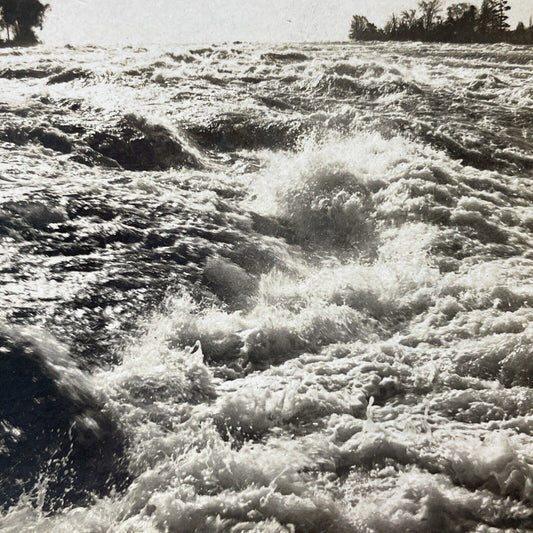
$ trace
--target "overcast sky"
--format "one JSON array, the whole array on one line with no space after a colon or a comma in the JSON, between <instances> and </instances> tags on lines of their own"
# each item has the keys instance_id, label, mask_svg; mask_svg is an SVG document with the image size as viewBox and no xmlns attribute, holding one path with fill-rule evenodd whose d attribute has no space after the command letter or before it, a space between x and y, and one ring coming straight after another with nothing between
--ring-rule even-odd
<instances>
[{"instance_id":1,"label":"overcast sky","mask_svg":"<svg viewBox=\"0 0 533 533\"><path fill-rule=\"evenodd\" d=\"M40 36L46 43L136 44L147 43L203 43L238 40L249 41L301 41L346 40L351 16L355 13L361 14L381 26L391 13L414 7L418 0L73 0L47 0L52 7ZM513 28L520 19L526 24L533 13L533 0L510 0L511 10L510 15ZM449 5L458 0L444 0L444 5Z\"/></svg>"}]
</instances>

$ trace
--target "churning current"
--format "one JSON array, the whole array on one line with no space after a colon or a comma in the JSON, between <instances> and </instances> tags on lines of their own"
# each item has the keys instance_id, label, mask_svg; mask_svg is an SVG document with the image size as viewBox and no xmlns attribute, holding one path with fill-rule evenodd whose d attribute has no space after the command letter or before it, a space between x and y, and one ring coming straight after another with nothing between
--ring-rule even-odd
<instances>
[{"instance_id":1,"label":"churning current","mask_svg":"<svg viewBox=\"0 0 533 533\"><path fill-rule=\"evenodd\" d=\"M193 532L346 533L527 531L533 527L533 49L514 45L358 44L255 45L237 43L221 46L124 48L78 47L0 50L0 496L0 530L7 532Z\"/></svg>"}]
</instances>

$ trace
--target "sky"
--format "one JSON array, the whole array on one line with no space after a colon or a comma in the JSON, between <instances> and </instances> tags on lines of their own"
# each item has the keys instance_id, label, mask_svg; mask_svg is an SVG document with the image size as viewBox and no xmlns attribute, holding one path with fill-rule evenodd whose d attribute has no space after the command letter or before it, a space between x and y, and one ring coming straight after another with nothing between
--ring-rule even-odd
<instances>
[{"instance_id":1,"label":"sky","mask_svg":"<svg viewBox=\"0 0 533 533\"><path fill-rule=\"evenodd\" d=\"M284 42L338 40L346 40L352 14L362 14L379 26L383 25L391 13L415 7L418 0L186 0L47 0L51 7L40 36L44 42L52 44L110 44L129 45L159 43L205 43L231 41L271 41ZM509 0L512 9L509 13L512 27L521 19L526 25L533 14L533 0ZM459 0L442 0L445 6Z\"/></svg>"}]
</instances>

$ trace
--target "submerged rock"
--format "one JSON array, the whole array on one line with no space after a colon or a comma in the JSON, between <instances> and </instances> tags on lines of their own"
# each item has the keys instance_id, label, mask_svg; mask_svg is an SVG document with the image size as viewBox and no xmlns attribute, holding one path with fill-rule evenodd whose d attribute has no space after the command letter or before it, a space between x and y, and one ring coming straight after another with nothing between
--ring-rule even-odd
<instances>
[{"instance_id":1,"label":"submerged rock","mask_svg":"<svg viewBox=\"0 0 533 533\"><path fill-rule=\"evenodd\" d=\"M194 140L204 147L224 151L235 151L241 149L258 149L262 148L281 149L293 145L296 141L308 128L298 120L288 120L266 121L262 119L255 119L245 114L233 113L228 113L214 118L207 123L190 125L187 130Z\"/></svg>"},{"instance_id":2,"label":"submerged rock","mask_svg":"<svg viewBox=\"0 0 533 533\"><path fill-rule=\"evenodd\" d=\"M73 81L77 79L85 79L91 76L91 73L79 68L75 68L61 72L50 77L47 83L49 85L57 84L62 83L67 83Z\"/></svg>"},{"instance_id":3,"label":"submerged rock","mask_svg":"<svg viewBox=\"0 0 533 533\"><path fill-rule=\"evenodd\" d=\"M36 127L31 128L8 124L0 128L0 141L12 143L20 146L31 142L40 144L45 147L60 153L67 154L71 152L73 148L73 141L60 130L50 126L41 125Z\"/></svg>"},{"instance_id":4,"label":"submerged rock","mask_svg":"<svg viewBox=\"0 0 533 533\"><path fill-rule=\"evenodd\" d=\"M0 78L9 79L40 78L46 77L50 75L50 71L46 69L36 68L19 68L15 69L7 68L0 72Z\"/></svg>"},{"instance_id":5,"label":"submerged rock","mask_svg":"<svg viewBox=\"0 0 533 533\"><path fill-rule=\"evenodd\" d=\"M295 52L291 52L281 53L270 52L261 55L261 59L268 62L300 62L309 60L309 57L302 53Z\"/></svg>"},{"instance_id":6,"label":"submerged rock","mask_svg":"<svg viewBox=\"0 0 533 533\"><path fill-rule=\"evenodd\" d=\"M120 488L125 484L127 477L120 461L124 447L124 439L118 426L103 410L102 402L91 389L88 379L74 364L62 346L36 330L0 328L0 470L3 474L0 486L0 501L9 506L15 502L23 492L34 491L38 480L45 490L44 509L52 509L69 503L82 503L92 494L103 494L113 486Z\"/></svg>"},{"instance_id":7,"label":"submerged rock","mask_svg":"<svg viewBox=\"0 0 533 533\"><path fill-rule=\"evenodd\" d=\"M175 167L199 168L201 166L197 158L185 148L181 142L164 126L148 123L144 119L129 115L118 122L116 126L91 134L86 140L90 148L107 158L114 160L127 170L141 171L146 170L165 170Z\"/></svg>"}]
</instances>

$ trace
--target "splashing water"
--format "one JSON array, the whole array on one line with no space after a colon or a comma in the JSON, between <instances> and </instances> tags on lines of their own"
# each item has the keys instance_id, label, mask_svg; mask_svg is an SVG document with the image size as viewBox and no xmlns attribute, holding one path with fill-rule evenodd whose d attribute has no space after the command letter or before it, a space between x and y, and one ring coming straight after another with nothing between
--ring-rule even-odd
<instances>
[{"instance_id":1,"label":"splashing water","mask_svg":"<svg viewBox=\"0 0 533 533\"><path fill-rule=\"evenodd\" d=\"M532 208L533 54L528 47L505 45L386 44L269 46L244 44L174 49L39 48L1 51L0 206L2 328L0 332L0 527L1 531L342 532L526 531L533 528L533 301Z\"/></svg>"}]
</instances>

